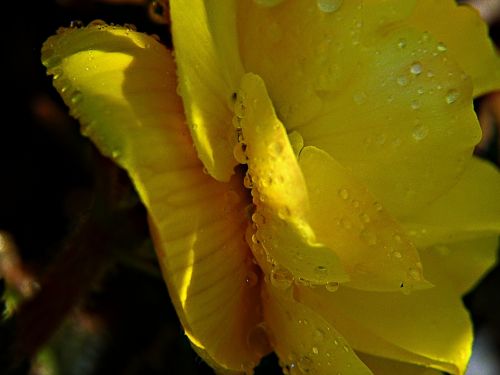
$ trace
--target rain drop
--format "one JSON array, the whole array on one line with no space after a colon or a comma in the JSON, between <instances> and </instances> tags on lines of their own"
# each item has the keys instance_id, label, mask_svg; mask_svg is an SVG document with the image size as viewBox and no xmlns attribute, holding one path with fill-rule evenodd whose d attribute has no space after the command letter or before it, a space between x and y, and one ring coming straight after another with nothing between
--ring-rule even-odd
<instances>
[{"instance_id":1,"label":"rain drop","mask_svg":"<svg viewBox=\"0 0 500 375\"><path fill-rule=\"evenodd\" d=\"M327 13L331 13L336 11L342 6L343 0L317 0L317 6L320 11Z\"/></svg>"},{"instance_id":2,"label":"rain drop","mask_svg":"<svg viewBox=\"0 0 500 375\"><path fill-rule=\"evenodd\" d=\"M416 76L421 74L423 70L422 66L419 62L415 62L417 63L412 64L410 68L410 72L414 75L416 75Z\"/></svg>"},{"instance_id":3,"label":"rain drop","mask_svg":"<svg viewBox=\"0 0 500 375\"><path fill-rule=\"evenodd\" d=\"M447 51L447 48L445 44L441 42L439 44L438 42L437 49L439 52L443 52Z\"/></svg>"},{"instance_id":4,"label":"rain drop","mask_svg":"<svg viewBox=\"0 0 500 375\"><path fill-rule=\"evenodd\" d=\"M257 284L258 280L258 277L256 273L252 271L249 271L245 279L245 285L248 287L253 287Z\"/></svg>"},{"instance_id":5,"label":"rain drop","mask_svg":"<svg viewBox=\"0 0 500 375\"><path fill-rule=\"evenodd\" d=\"M330 292L336 292L339 288L339 283L337 282L329 282L325 284L325 289Z\"/></svg>"},{"instance_id":6,"label":"rain drop","mask_svg":"<svg viewBox=\"0 0 500 375\"><path fill-rule=\"evenodd\" d=\"M242 143L236 143L233 149L233 155L238 163L242 164L246 164L248 159L245 153L246 148L246 144Z\"/></svg>"},{"instance_id":7,"label":"rain drop","mask_svg":"<svg viewBox=\"0 0 500 375\"><path fill-rule=\"evenodd\" d=\"M150 2L148 10L149 16L152 21L159 24L167 24L169 21L168 8L169 10L168 6L164 0L163 1L159 0L154 0Z\"/></svg>"},{"instance_id":8,"label":"rain drop","mask_svg":"<svg viewBox=\"0 0 500 375\"><path fill-rule=\"evenodd\" d=\"M311 370L313 365L313 361L308 357L307 356L303 356L298 360L297 364L300 371L305 374L309 373Z\"/></svg>"},{"instance_id":9,"label":"rain drop","mask_svg":"<svg viewBox=\"0 0 500 375\"><path fill-rule=\"evenodd\" d=\"M80 102L83 98L83 94L79 91L77 90L73 92L70 97L70 102L71 100L72 104L76 104Z\"/></svg>"},{"instance_id":10,"label":"rain drop","mask_svg":"<svg viewBox=\"0 0 500 375\"><path fill-rule=\"evenodd\" d=\"M406 86L408 83L408 78L405 76L399 76L397 79L397 83L401 86Z\"/></svg>"},{"instance_id":11,"label":"rain drop","mask_svg":"<svg viewBox=\"0 0 500 375\"><path fill-rule=\"evenodd\" d=\"M376 244L377 242L377 238L375 233L369 230L363 230L360 234L360 236L364 242L365 241L368 245L372 246Z\"/></svg>"},{"instance_id":12,"label":"rain drop","mask_svg":"<svg viewBox=\"0 0 500 375\"><path fill-rule=\"evenodd\" d=\"M417 100L412 100L411 103L411 108L414 110L416 110L420 108L420 102Z\"/></svg>"},{"instance_id":13,"label":"rain drop","mask_svg":"<svg viewBox=\"0 0 500 375\"><path fill-rule=\"evenodd\" d=\"M292 275L288 270L276 267L271 270L270 280L272 285L278 289L285 289L289 288L292 284L293 280L293 276Z\"/></svg>"},{"instance_id":14,"label":"rain drop","mask_svg":"<svg viewBox=\"0 0 500 375\"><path fill-rule=\"evenodd\" d=\"M452 104L456 102L459 96L459 92L457 90L453 89L452 89L448 91L446 95L446 103L448 104Z\"/></svg>"},{"instance_id":15,"label":"rain drop","mask_svg":"<svg viewBox=\"0 0 500 375\"><path fill-rule=\"evenodd\" d=\"M338 193L339 197L343 199L343 200L347 200L349 197L349 193L347 189L343 188L338 191Z\"/></svg>"},{"instance_id":16,"label":"rain drop","mask_svg":"<svg viewBox=\"0 0 500 375\"><path fill-rule=\"evenodd\" d=\"M416 141L420 141L426 138L427 136L429 131L427 127L423 125L419 124L420 125L415 126L412 132L412 136Z\"/></svg>"}]
</instances>

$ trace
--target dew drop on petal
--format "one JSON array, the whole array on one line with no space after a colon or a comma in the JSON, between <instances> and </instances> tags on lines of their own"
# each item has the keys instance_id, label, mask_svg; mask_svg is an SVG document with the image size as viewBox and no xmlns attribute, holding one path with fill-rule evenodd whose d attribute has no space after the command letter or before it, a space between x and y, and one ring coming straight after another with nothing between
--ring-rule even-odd
<instances>
[{"instance_id":1,"label":"dew drop on petal","mask_svg":"<svg viewBox=\"0 0 500 375\"><path fill-rule=\"evenodd\" d=\"M343 200L347 200L349 197L349 193L347 189L343 188L341 189L339 189L338 193L339 197L343 199Z\"/></svg>"},{"instance_id":2,"label":"dew drop on petal","mask_svg":"<svg viewBox=\"0 0 500 375\"><path fill-rule=\"evenodd\" d=\"M336 292L339 288L339 283L337 282L329 282L325 284L325 289L330 292Z\"/></svg>"},{"instance_id":3,"label":"dew drop on petal","mask_svg":"<svg viewBox=\"0 0 500 375\"><path fill-rule=\"evenodd\" d=\"M258 277L256 273L253 271L249 271L246 276L245 279L245 286L250 288L255 286L256 285L258 281Z\"/></svg>"},{"instance_id":4,"label":"dew drop on petal","mask_svg":"<svg viewBox=\"0 0 500 375\"><path fill-rule=\"evenodd\" d=\"M459 96L459 92L453 88L446 93L446 99L445 99L447 104L452 104L456 102Z\"/></svg>"},{"instance_id":5,"label":"dew drop on petal","mask_svg":"<svg viewBox=\"0 0 500 375\"><path fill-rule=\"evenodd\" d=\"M410 68L410 72L414 75L420 75L422 73L423 69L421 63L417 62L416 62L412 64Z\"/></svg>"},{"instance_id":6,"label":"dew drop on petal","mask_svg":"<svg viewBox=\"0 0 500 375\"><path fill-rule=\"evenodd\" d=\"M317 6L320 11L327 13L331 13L336 11L342 6L343 0L317 0Z\"/></svg>"},{"instance_id":7,"label":"dew drop on petal","mask_svg":"<svg viewBox=\"0 0 500 375\"><path fill-rule=\"evenodd\" d=\"M286 289L291 286L293 281L293 277L292 275L288 270L276 267L274 267L271 271L270 280L272 285L278 289Z\"/></svg>"},{"instance_id":8,"label":"dew drop on petal","mask_svg":"<svg viewBox=\"0 0 500 375\"><path fill-rule=\"evenodd\" d=\"M405 76L399 76L397 79L397 83L401 86L406 86L408 83L408 78Z\"/></svg>"},{"instance_id":9,"label":"dew drop on petal","mask_svg":"<svg viewBox=\"0 0 500 375\"><path fill-rule=\"evenodd\" d=\"M439 44L438 42L437 49L439 52L443 52L447 51L447 48L445 44L441 42Z\"/></svg>"},{"instance_id":10,"label":"dew drop on petal","mask_svg":"<svg viewBox=\"0 0 500 375\"><path fill-rule=\"evenodd\" d=\"M415 126L412 132L412 136L416 141L420 141L426 138L428 134L429 131L427 127L421 124Z\"/></svg>"},{"instance_id":11,"label":"dew drop on petal","mask_svg":"<svg viewBox=\"0 0 500 375\"><path fill-rule=\"evenodd\" d=\"M309 357L305 356L303 356L298 360L297 365L299 369L303 374L307 374L311 372L313 366L313 362Z\"/></svg>"}]
</instances>

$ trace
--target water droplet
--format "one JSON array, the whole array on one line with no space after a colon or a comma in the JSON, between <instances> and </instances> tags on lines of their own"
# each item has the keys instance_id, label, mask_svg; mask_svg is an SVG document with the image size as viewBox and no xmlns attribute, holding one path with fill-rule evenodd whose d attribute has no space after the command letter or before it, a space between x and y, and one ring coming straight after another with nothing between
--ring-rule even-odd
<instances>
[{"instance_id":1,"label":"water droplet","mask_svg":"<svg viewBox=\"0 0 500 375\"><path fill-rule=\"evenodd\" d=\"M415 126L412 132L412 136L416 141L420 141L426 138L429 132L428 128L425 126L421 124Z\"/></svg>"},{"instance_id":2,"label":"water droplet","mask_svg":"<svg viewBox=\"0 0 500 375\"><path fill-rule=\"evenodd\" d=\"M111 153L112 158L116 160L116 159L120 158L121 154L120 151L116 150L112 151L112 155Z\"/></svg>"},{"instance_id":3,"label":"water droplet","mask_svg":"<svg viewBox=\"0 0 500 375\"><path fill-rule=\"evenodd\" d=\"M345 352L349 352L349 347L347 345L343 345L343 349Z\"/></svg>"},{"instance_id":4,"label":"water droplet","mask_svg":"<svg viewBox=\"0 0 500 375\"><path fill-rule=\"evenodd\" d=\"M375 245L377 242L377 237L375 233L370 230L362 230L360 234L361 239L371 246Z\"/></svg>"},{"instance_id":5,"label":"water droplet","mask_svg":"<svg viewBox=\"0 0 500 375\"><path fill-rule=\"evenodd\" d=\"M104 21L100 19L95 19L89 23L87 27L100 27L107 26L107 23Z\"/></svg>"},{"instance_id":6,"label":"water droplet","mask_svg":"<svg viewBox=\"0 0 500 375\"><path fill-rule=\"evenodd\" d=\"M408 272L408 276L410 279L418 281L421 280L421 272L418 270L414 268L410 268Z\"/></svg>"},{"instance_id":7,"label":"water droplet","mask_svg":"<svg viewBox=\"0 0 500 375\"><path fill-rule=\"evenodd\" d=\"M266 221L264 216L260 213L259 212L255 212L252 216L252 221L258 226L265 224Z\"/></svg>"},{"instance_id":8,"label":"water droplet","mask_svg":"<svg viewBox=\"0 0 500 375\"><path fill-rule=\"evenodd\" d=\"M439 42L437 46L437 50L440 52L444 52L447 51L447 48L445 44L441 42Z\"/></svg>"},{"instance_id":9,"label":"water droplet","mask_svg":"<svg viewBox=\"0 0 500 375\"><path fill-rule=\"evenodd\" d=\"M398 47L402 49L406 47L407 43L405 39L401 38L403 39L399 39L398 43Z\"/></svg>"},{"instance_id":10,"label":"water droplet","mask_svg":"<svg viewBox=\"0 0 500 375\"><path fill-rule=\"evenodd\" d=\"M391 253L392 257L393 257L397 259L401 259L402 258L402 254L398 251L394 251Z\"/></svg>"},{"instance_id":11,"label":"water droplet","mask_svg":"<svg viewBox=\"0 0 500 375\"><path fill-rule=\"evenodd\" d=\"M365 223L369 223L371 221L369 215L366 213L361 213L360 215L360 219Z\"/></svg>"},{"instance_id":12,"label":"water droplet","mask_svg":"<svg viewBox=\"0 0 500 375\"><path fill-rule=\"evenodd\" d=\"M325 289L330 292L336 292L339 288L339 283L337 282L329 282L325 284Z\"/></svg>"},{"instance_id":13,"label":"water droplet","mask_svg":"<svg viewBox=\"0 0 500 375\"><path fill-rule=\"evenodd\" d=\"M312 349L312 353L316 355L320 352L319 351L317 347L313 346Z\"/></svg>"},{"instance_id":14,"label":"water droplet","mask_svg":"<svg viewBox=\"0 0 500 375\"><path fill-rule=\"evenodd\" d=\"M271 156L278 157L283 151L284 147L282 143L278 142L274 142L268 145L268 151Z\"/></svg>"},{"instance_id":15,"label":"water droplet","mask_svg":"<svg viewBox=\"0 0 500 375\"><path fill-rule=\"evenodd\" d=\"M246 144L242 143L236 143L233 149L233 155L238 163L242 164L246 164L248 160L245 152L246 150Z\"/></svg>"},{"instance_id":16,"label":"water droplet","mask_svg":"<svg viewBox=\"0 0 500 375\"><path fill-rule=\"evenodd\" d=\"M154 22L160 24L167 24L169 21L169 13L168 15L169 9L167 3L163 0L154 0L149 3L148 12L150 19Z\"/></svg>"},{"instance_id":17,"label":"water droplet","mask_svg":"<svg viewBox=\"0 0 500 375\"><path fill-rule=\"evenodd\" d=\"M422 95L426 92L425 91L422 87L418 87L420 88L417 88L417 91L418 95Z\"/></svg>"},{"instance_id":18,"label":"water droplet","mask_svg":"<svg viewBox=\"0 0 500 375\"><path fill-rule=\"evenodd\" d=\"M278 289L285 289L289 288L292 284L293 280L293 276L292 275L288 270L277 267L274 267L271 271L270 280L272 285Z\"/></svg>"},{"instance_id":19,"label":"water droplet","mask_svg":"<svg viewBox=\"0 0 500 375\"><path fill-rule=\"evenodd\" d=\"M414 110L416 110L420 108L420 102L417 100L412 100L411 103L411 108Z\"/></svg>"},{"instance_id":20,"label":"water droplet","mask_svg":"<svg viewBox=\"0 0 500 375\"><path fill-rule=\"evenodd\" d=\"M422 63L416 62L412 64L410 68L410 72L414 75L420 75L422 73L423 69L423 68L421 64Z\"/></svg>"},{"instance_id":21,"label":"water droplet","mask_svg":"<svg viewBox=\"0 0 500 375\"><path fill-rule=\"evenodd\" d=\"M249 271L245 279L245 286L250 287L252 287L256 285L258 281L258 277L256 273L252 271Z\"/></svg>"},{"instance_id":22,"label":"water droplet","mask_svg":"<svg viewBox=\"0 0 500 375\"><path fill-rule=\"evenodd\" d=\"M381 203L379 202L375 202L374 205L375 210L379 212L382 211L383 207Z\"/></svg>"},{"instance_id":23,"label":"water droplet","mask_svg":"<svg viewBox=\"0 0 500 375\"><path fill-rule=\"evenodd\" d=\"M253 187L253 182L251 176L247 173L245 176L243 181L245 188L250 189L254 188Z\"/></svg>"},{"instance_id":24,"label":"water droplet","mask_svg":"<svg viewBox=\"0 0 500 375\"><path fill-rule=\"evenodd\" d=\"M70 97L70 101L74 104L76 104L80 102L83 98L83 94L79 91L77 90L73 92Z\"/></svg>"},{"instance_id":25,"label":"water droplet","mask_svg":"<svg viewBox=\"0 0 500 375\"><path fill-rule=\"evenodd\" d=\"M360 202L356 200L354 200L353 199L352 204L354 208L359 208L360 204Z\"/></svg>"},{"instance_id":26,"label":"water droplet","mask_svg":"<svg viewBox=\"0 0 500 375\"><path fill-rule=\"evenodd\" d=\"M446 103L448 104L452 104L456 102L459 96L459 92L457 90L453 89L452 89L448 91L446 95Z\"/></svg>"},{"instance_id":27,"label":"water droplet","mask_svg":"<svg viewBox=\"0 0 500 375\"><path fill-rule=\"evenodd\" d=\"M306 374L310 372L313 366L313 362L309 357L305 356L304 356L300 358L297 363L299 369L302 373Z\"/></svg>"},{"instance_id":28,"label":"water droplet","mask_svg":"<svg viewBox=\"0 0 500 375\"><path fill-rule=\"evenodd\" d=\"M325 277L328 273L328 269L324 266L319 265L321 266L315 266L315 273L320 277Z\"/></svg>"},{"instance_id":29,"label":"water droplet","mask_svg":"<svg viewBox=\"0 0 500 375\"><path fill-rule=\"evenodd\" d=\"M397 242L401 243L402 242L402 238L399 234L395 233L393 236L393 239Z\"/></svg>"},{"instance_id":30,"label":"water droplet","mask_svg":"<svg viewBox=\"0 0 500 375\"><path fill-rule=\"evenodd\" d=\"M317 0L317 6L320 11L327 13L335 12L336 11L342 6L343 0Z\"/></svg>"},{"instance_id":31,"label":"water droplet","mask_svg":"<svg viewBox=\"0 0 500 375\"><path fill-rule=\"evenodd\" d=\"M80 28L84 26L83 22L80 20L73 20L72 22L71 20L69 27L72 28Z\"/></svg>"},{"instance_id":32,"label":"water droplet","mask_svg":"<svg viewBox=\"0 0 500 375\"><path fill-rule=\"evenodd\" d=\"M399 76L397 79L397 83L401 86L406 86L408 83L408 78L405 76Z\"/></svg>"},{"instance_id":33,"label":"water droplet","mask_svg":"<svg viewBox=\"0 0 500 375\"><path fill-rule=\"evenodd\" d=\"M338 191L338 193L339 197L343 199L343 200L347 200L349 197L349 193L347 189L343 188Z\"/></svg>"}]
</instances>

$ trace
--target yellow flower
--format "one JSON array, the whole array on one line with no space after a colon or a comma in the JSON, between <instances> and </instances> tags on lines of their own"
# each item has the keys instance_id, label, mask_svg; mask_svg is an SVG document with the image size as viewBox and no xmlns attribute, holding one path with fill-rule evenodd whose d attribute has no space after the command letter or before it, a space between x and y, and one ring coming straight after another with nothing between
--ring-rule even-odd
<instances>
[{"instance_id":1,"label":"yellow flower","mask_svg":"<svg viewBox=\"0 0 500 375\"><path fill-rule=\"evenodd\" d=\"M220 373L250 372L271 349L278 353L283 369L292 374L434 374L436 369L463 375L470 353L473 329L460 299L494 263L500 224L500 176L493 166L470 156L481 135L472 106L472 98L500 86L500 61L486 35L486 28L475 12L450 0L283 0L170 0L175 63L169 51L151 37L123 27L109 26L97 22L80 29L62 29L45 43L41 55L54 84L87 134L105 154L127 169L149 213L151 231L168 288L187 335L200 355Z\"/></svg>"}]
</instances>

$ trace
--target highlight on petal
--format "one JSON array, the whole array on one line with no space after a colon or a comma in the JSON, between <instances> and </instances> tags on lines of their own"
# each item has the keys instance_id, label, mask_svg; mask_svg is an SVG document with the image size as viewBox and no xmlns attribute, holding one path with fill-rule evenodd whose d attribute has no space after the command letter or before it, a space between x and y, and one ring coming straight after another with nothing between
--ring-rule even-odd
<instances>
[{"instance_id":1,"label":"highlight on petal","mask_svg":"<svg viewBox=\"0 0 500 375\"><path fill-rule=\"evenodd\" d=\"M263 298L264 314L273 347L279 357L281 366L292 374L299 373L322 375L339 374L348 375L367 375L372 373L357 356L348 343L331 324L307 306L296 301L290 293L274 288L267 283L263 285Z\"/></svg>"},{"instance_id":2,"label":"highlight on petal","mask_svg":"<svg viewBox=\"0 0 500 375\"><path fill-rule=\"evenodd\" d=\"M422 266L416 249L400 226L381 205L372 196L363 185L358 181L344 168L325 152L312 146L304 147L299 156L299 164L304 176L309 194L310 209L307 217L320 242L332 249L337 254L350 278L346 286L367 290L387 291L392 290L408 291L428 287L429 285L422 276Z\"/></svg>"},{"instance_id":3,"label":"highlight on petal","mask_svg":"<svg viewBox=\"0 0 500 375\"><path fill-rule=\"evenodd\" d=\"M196 349L205 360L220 370L243 372L252 368L269 349L265 341L248 340L257 325L261 323L259 273L251 262L251 253L243 237L247 222L244 216L245 194L236 177L229 183L221 183L206 175L194 149L184 118L182 104L176 93L175 66L170 52L153 38L122 27L94 24L82 29L63 29L43 45L43 60L54 80L54 84L75 116L80 120L84 133L90 137L104 154L112 157L128 171L149 213L150 225L158 256L171 296L186 333Z\"/></svg>"},{"instance_id":4,"label":"highlight on petal","mask_svg":"<svg viewBox=\"0 0 500 375\"><path fill-rule=\"evenodd\" d=\"M279 117L289 132L298 131L303 137L305 146L312 145L325 151L362 181L394 216L403 217L434 200L456 183L474 146L480 140L480 130L472 105L472 82L446 50L442 51L438 40L428 33L397 23L378 28L372 27L376 20L356 1L343 2L339 9L330 13L321 12L313 1L301 0L284 2L277 7L267 8L255 6L251 0L239 2L239 27L241 56L246 69L260 75L265 81ZM260 30L264 30L270 34L264 38Z\"/></svg>"},{"instance_id":5,"label":"highlight on petal","mask_svg":"<svg viewBox=\"0 0 500 375\"><path fill-rule=\"evenodd\" d=\"M356 351L371 355L432 368L456 375L464 374L471 352L473 333L468 314L455 290L446 279L438 275L430 280L437 285L433 288L414 292L408 295L394 292L365 292L343 287L333 294L323 290L298 287L296 293L297 299L315 311L327 321L338 329ZM425 270L429 264L424 263Z\"/></svg>"},{"instance_id":6,"label":"highlight on petal","mask_svg":"<svg viewBox=\"0 0 500 375\"><path fill-rule=\"evenodd\" d=\"M173 37L180 93L183 99L187 119L198 154L209 174L220 181L228 181L237 163L232 156L233 147L236 142L234 130L231 124L231 96L239 85L243 70L239 58L236 32L235 0L195 0L191 1L173 0L170 4Z\"/></svg>"},{"instance_id":7,"label":"highlight on petal","mask_svg":"<svg viewBox=\"0 0 500 375\"><path fill-rule=\"evenodd\" d=\"M472 240L454 243L436 245L423 250L420 252L425 264L429 264L433 267L426 270L426 275L432 282L433 273L440 273L446 276L457 291L459 295L464 295L476 285L496 263L499 246L499 240L497 235L491 237L479 238Z\"/></svg>"},{"instance_id":8,"label":"highlight on petal","mask_svg":"<svg viewBox=\"0 0 500 375\"><path fill-rule=\"evenodd\" d=\"M404 226L418 247L426 247L437 244L445 244L500 234L500 173L494 165L478 158L473 158L461 179L451 190L431 204L404 220Z\"/></svg>"},{"instance_id":9,"label":"highlight on petal","mask_svg":"<svg viewBox=\"0 0 500 375\"><path fill-rule=\"evenodd\" d=\"M262 79L251 73L246 73L243 78L237 96L235 106L235 122L241 135L239 146L243 154L242 161L248 163L247 177L251 182L253 201L256 207L252 218L256 227L255 240L265 252L265 256L270 262L286 268L297 278L303 279L315 284L325 284L329 282L345 282L347 277L341 266L337 255L330 249L317 242L314 233L305 217L308 207L307 189L298 163L283 126L276 116ZM257 259L263 258L257 255Z\"/></svg>"},{"instance_id":10,"label":"highlight on petal","mask_svg":"<svg viewBox=\"0 0 500 375\"><path fill-rule=\"evenodd\" d=\"M394 375L398 374L411 375L442 375L443 372L432 369L414 365L397 361L390 360L383 358L369 355L362 353L357 353L361 360L377 375Z\"/></svg>"}]
</instances>

